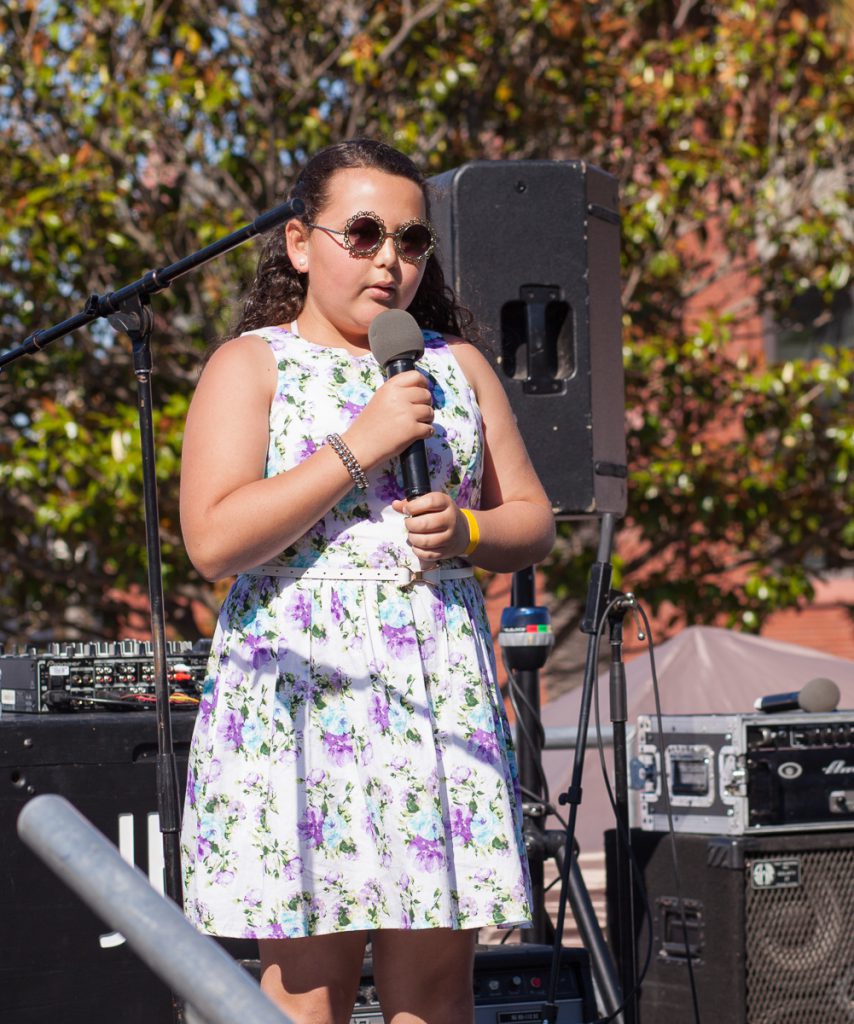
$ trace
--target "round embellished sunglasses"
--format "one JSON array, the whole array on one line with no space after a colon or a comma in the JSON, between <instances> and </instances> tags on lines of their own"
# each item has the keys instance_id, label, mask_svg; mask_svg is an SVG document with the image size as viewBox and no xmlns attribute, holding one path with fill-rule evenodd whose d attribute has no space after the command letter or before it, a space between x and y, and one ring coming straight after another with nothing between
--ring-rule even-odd
<instances>
[{"instance_id":1,"label":"round embellished sunglasses","mask_svg":"<svg viewBox=\"0 0 854 1024\"><path fill-rule=\"evenodd\" d=\"M369 211L360 211L348 219L342 231L307 222L307 227L321 230L330 234L343 236L343 246L355 257L366 258L376 254L387 238L391 238L398 256L406 262L417 264L432 254L436 244L436 238L431 224L420 219L413 219L403 223L395 232L389 232L383 221L376 213Z\"/></svg>"}]
</instances>

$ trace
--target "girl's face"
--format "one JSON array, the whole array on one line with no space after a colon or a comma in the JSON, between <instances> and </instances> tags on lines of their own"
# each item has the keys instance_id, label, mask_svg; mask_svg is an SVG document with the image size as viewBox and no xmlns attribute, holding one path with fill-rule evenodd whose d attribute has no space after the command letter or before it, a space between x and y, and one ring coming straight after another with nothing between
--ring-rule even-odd
<instances>
[{"instance_id":1,"label":"girl's face","mask_svg":"<svg viewBox=\"0 0 854 1024\"><path fill-rule=\"evenodd\" d=\"M342 169L333 174L329 183L329 200L311 223L342 233L347 222L355 214L366 211L377 215L389 233L375 254L367 257L356 256L345 246L343 236L316 228L310 229L294 219L285 228L289 256L296 269L309 275L305 305L298 319L301 335L318 344L339 344L366 349L368 329L376 315L386 309L406 309L413 299L423 276L426 260L414 263L401 260L390 235L406 222L427 217L421 188L409 179L373 169Z\"/></svg>"}]
</instances>

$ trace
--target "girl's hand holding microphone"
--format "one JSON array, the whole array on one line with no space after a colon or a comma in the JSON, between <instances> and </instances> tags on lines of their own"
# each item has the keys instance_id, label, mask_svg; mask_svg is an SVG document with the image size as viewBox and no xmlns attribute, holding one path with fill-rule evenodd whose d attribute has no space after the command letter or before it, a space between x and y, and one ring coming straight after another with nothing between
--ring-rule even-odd
<instances>
[{"instance_id":1,"label":"girl's hand holding microphone","mask_svg":"<svg viewBox=\"0 0 854 1024\"><path fill-rule=\"evenodd\" d=\"M426 439L432 435L434 413L429 385L423 374L414 369L388 378L375 393L363 410L342 436L365 470L387 459L398 455L415 441Z\"/></svg>"},{"instance_id":2,"label":"girl's hand holding microphone","mask_svg":"<svg viewBox=\"0 0 854 1024\"><path fill-rule=\"evenodd\" d=\"M398 456L415 441L424 440L432 435L434 413L429 383L420 371L410 370L389 377L378 390L344 436L364 467L369 468L388 458ZM412 550L421 561L428 564L464 554L470 542L470 529L466 518L447 493L432 491L414 498L393 501L392 508L407 517L406 525Z\"/></svg>"},{"instance_id":3,"label":"girl's hand holding microphone","mask_svg":"<svg viewBox=\"0 0 854 1024\"><path fill-rule=\"evenodd\" d=\"M470 544L470 526L465 516L451 498L445 492L431 492L413 499L393 501L392 508L407 516L406 525L412 550L422 562L430 564L443 560L464 555Z\"/></svg>"}]
</instances>

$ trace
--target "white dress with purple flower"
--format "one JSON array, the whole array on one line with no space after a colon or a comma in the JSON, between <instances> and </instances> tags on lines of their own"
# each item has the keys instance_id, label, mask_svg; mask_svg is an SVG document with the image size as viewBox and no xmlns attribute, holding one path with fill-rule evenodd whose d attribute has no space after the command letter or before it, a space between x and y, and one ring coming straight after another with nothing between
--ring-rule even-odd
<instances>
[{"instance_id":1,"label":"white dress with purple flower","mask_svg":"<svg viewBox=\"0 0 854 1024\"><path fill-rule=\"evenodd\" d=\"M302 936L357 929L508 926L530 921L530 888L522 839L516 766L496 677L491 638L480 587L472 577L404 587L394 582L241 575L237 578L221 610L191 749L182 837L186 913L196 926L215 935L263 938ZM254 332L267 339L278 362L278 384L271 412L267 476L286 471L314 452L331 432L343 433L382 383L381 369L371 355L355 356L340 348L317 346L278 326ZM396 459L368 473L368 491L354 489L277 561L287 566L332 569L420 567L407 543L403 517L390 507L403 494ZM443 337L425 331L425 353L419 365L431 382L436 434L426 443L431 480L464 507L478 507L482 466L482 422L473 393Z\"/></svg>"}]
</instances>

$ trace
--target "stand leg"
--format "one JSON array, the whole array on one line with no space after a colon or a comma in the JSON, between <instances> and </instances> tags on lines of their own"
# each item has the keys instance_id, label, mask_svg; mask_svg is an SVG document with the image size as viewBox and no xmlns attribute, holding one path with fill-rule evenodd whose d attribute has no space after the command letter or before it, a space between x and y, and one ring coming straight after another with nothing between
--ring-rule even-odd
<instances>
[{"instance_id":1,"label":"stand leg","mask_svg":"<svg viewBox=\"0 0 854 1024\"><path fill-rule=\"evenodd\" d=\"M616 1024L624 1021L623 1015L617 1013L621 1002L619 977L614 961L601 929L587 888L574 854L569 865L568 884L568 899L585 948L590 956L592 972L597 991L606 1015L614 1015ZM558 867L563 875L563 845L556 855Z\"/></svg>"}]
</instances>

